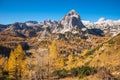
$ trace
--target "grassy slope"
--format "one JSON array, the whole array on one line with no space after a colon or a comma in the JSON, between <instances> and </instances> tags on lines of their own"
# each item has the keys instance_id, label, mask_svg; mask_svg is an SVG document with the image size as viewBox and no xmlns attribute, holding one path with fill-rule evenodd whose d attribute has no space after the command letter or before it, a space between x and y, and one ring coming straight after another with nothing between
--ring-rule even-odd
<instances>
[{"instance_id":1,"label":"grassy slope","mask_svg":"<svg viewBox=\"0 0 120 80\"><path fill-rule=\"evenodd\" d=\"M105 67L112 75L117 76L119 74L120 70L120 35L117 35L117 36L103 43L101 44L103 45L96 47L98 48L94 48L96 49L91 51L93 51L92 54L87 53L90 51L85 51L84 53L80 55L80 59L78 65L79 66L86 64L88 64L88 65L100 68L101 67ZM102 80L104 79L100 78L100 74L98 72L97 74L88 76L80 80ZM64 78L66 79L61 79L64 80L69 80L72 78ZM75 78L76 80L79 78Z\"/></svg>"},{"instance_id":2,"label":"grassy slope","mask_svg":"<svg viewBox=\"0 0 120 80\"><path fill-rule=\"evenodd\" d=\"M93 55L94 55L94 58L91 60L90 65L93 66L104 67L108 69L109 70L111 70L109 71L115 75L117 75L118 72L120 72L120 68L119 70L120 64L120 41L119 43L120 39L120 35L117 36L109 40L108 42L104 43L102 47L101 47L97 50L95 52Z\"/></svg>"},{"instance_id":3,"label":"grassy slope","mask_svg":"<svg viewBox=\"0 0 120 80\"><path fill-rule=\"evenodd\" d=\"M108 70L111 71L109 72L115 76L119 76L118 75L120 71L120 35L117 35L117 36L102 44L102 46L101 46L97 49L90 55L85 56L85 55L89 53L87 53L81 56L84 56L83 58L85 59L83 60L81 59L80 63L82 62L83 64L87 63L91 66L100 67L104 67ZM94 74L96 75L92 75L87 77L81 80L87 80L85 79L90 80L92 80L90 79L95 80L102 80L98 77L96 76L99 74Z\"/></svg>"}]
</instances>

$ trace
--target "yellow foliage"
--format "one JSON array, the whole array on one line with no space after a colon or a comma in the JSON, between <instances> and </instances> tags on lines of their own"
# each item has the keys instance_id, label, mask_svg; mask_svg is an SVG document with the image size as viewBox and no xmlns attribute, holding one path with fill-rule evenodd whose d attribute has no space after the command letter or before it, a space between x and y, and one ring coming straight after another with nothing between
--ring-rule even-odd
<instances>
[{"instance_id":1,"label":"yellow foliage","mask_svg":"<svg viewBox=\"0 0 120 80\"><path fill-rule=\"evenodd\" d=\"M13 51L11 51L10 56L8 62L8 69L10 77L14 77L13 76L15 73L15 69L16 65L15 62L16 64L15 56L13 55L15 55Z\"/></svg>"},{"instance_id":2,"label":"yellow foliage","mask_svg":"<svg viewBox=\"0 0 120 80\"><path fill-rule=\"evenodd\" d=\"M89 51L87 50L85 50L79 55L83 56Z\"/></svg>"},{"instance_id":3,"label":"yellow foliage","mask_svg":"<svg viewBox=\"0 0 120 80\"><path fill-rule=\"evenodd\" d=\"M15 57L20 59L21 61L23 59L24 55L24 53L21 45L19 44L15 50L14 49Z\"/></svg>"},{"instance_id":4,"label":"yellow foliage","mask_svg":"<svg viewBox=\"0 0 120 80\"><path fill-rule=\"evenodd\" d=\"M63 68L65 63L64 60L65 59L61 56L60 55L58 52L57 45L57 41L55 40L54 39L49 47L50 55L49 53L50 57L50 65L51 65L55 68Z\"/></svg>"},{"instance_id":5,"label":"yellow foliage","mask_svg":"<svg viewBox=\"0 0 120 80\"><path fill-rule=\"evenodd\" d=\"M57 58L57 44L56 40L53 40L51 45L49 46L50 54L50 58L55 59Z\"/></svg>"},{"instance_id":6,"label":"yellow foliage","mask_svg":"<svg viewBox=\"0 0 120 80\"><path fill-rule=\"evenodd\" d=\"M15 51L11 51L10 56L8 62L8 67L9 75L10 77L14 77L22 75L22 73L21 75L22 71L23 67L22 68L23 64L24 53L21 45L17 45L19 46L15 49L13 50Z\"/></svg>"},{"instance_id":7,"label":"yellow foliage","mask_svg":"<svg viewBox=\"0 0 120 80\"><path fill-rule=\"evenodd\" d=\"M57 68L63 68L65 64L64 58L61 56L60 56L56 59L55 63L54 63Z\"/></svg>"},{"instance_id":8,"label":"yellow foliage","mask_svg":"<svg viewBox=\"0 0 120 80\"><path fill-rule=\"evenodd\" d=\"M25 59L23 62L22 60L21 69L21 73L23 78L27 76L29 73L28 74L29 70L26 65L27 63L27 61Z\"/></svg>"},{"instance_id":9,"label":"yellow foliage","mask_svg":"<svg viewBox=\"0 0 120 80\"><path fill-rule=\"evenodd\" d=\"M71 53L68 57L68 61L66 62L67 66L67 68L68 70L74 67L76 67L77 64L75 59L73 55Z\"/></svg>"}]
</instances>

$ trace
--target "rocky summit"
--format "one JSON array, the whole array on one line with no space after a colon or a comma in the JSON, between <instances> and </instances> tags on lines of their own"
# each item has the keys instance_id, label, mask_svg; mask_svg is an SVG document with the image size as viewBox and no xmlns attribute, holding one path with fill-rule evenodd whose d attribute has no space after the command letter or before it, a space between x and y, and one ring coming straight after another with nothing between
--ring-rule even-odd
<instances>
[{"instance_id":1,"label":"rocky summit","mask_svg":"<svg viewBox=\"0 0 120 80\"><path fill-rule=\"evenodd\" d=\"M12 31L16 33L18 33L24 37L37 37L42 38L40 37L44 38L49 37L44 35L48 35L56 33L59 34L63 34L67 32L70 32L74 34L78 34L80 33L82 35L92 34L97 35L107 35L105 34L112 36L114 36L120 33L120 27L119 29L120 25L120 20L108 20L104 18L99 19L97 22L95 22L85 21L81 19L79 14L74 10L72 10L66 14L61 20L57 21L50 20L46 20L43 22L31 21L27 21L23 23L19 22L14 23L12 24L4 25L0 24L0 34L5 32L8 31L9 31L9 35L8 33L9 36L11 31L12 33Z\"/></svg>"},{"instance_id":2,"label":"rocky summit","mask_svg":"<svg viewBox=\"0 0 120 80\"><path fill-rule=\"evenodd\" d=\"M64 28L60 31L63 33L69 31L71 31L78 28L85 28L85 27L81 21L80 16L75 10L71 10L68 14L64 16L60 22L60 23L63 27Z\"/></svg>"},{"instance_id":3,"label":"rocky summit","mask_svg":"<svg viewBox=\"0 0 120 80\"><path fill-rule=\"evenodd\" d=\"M80 15L74 10L72 10L68 13L59 21L46 20L43 22L37 23L39 22L33 21L27 21L23 23L17 22L9 25L3 29L3 31L15 31L25 36L26 37L38 36L36 35L38 34L40 38L40 34L42 34L41 36L43 39L43 34L48 33L60 33L64 34L66 32L71 32L75 34L77 33L81 33L86 31L87 29L83 24L81 20ZM2 33L2 29L1 31Z\"/></svg>"}]
</instances>

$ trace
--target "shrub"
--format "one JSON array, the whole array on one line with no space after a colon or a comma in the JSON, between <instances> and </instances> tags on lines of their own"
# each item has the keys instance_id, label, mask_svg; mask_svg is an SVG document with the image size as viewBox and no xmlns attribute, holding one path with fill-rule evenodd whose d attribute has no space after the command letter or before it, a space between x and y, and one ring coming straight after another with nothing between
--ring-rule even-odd
<instances>
[{"instance_id":1,"label":"shrub","mask_svg":"<svg viewBox=\"0 0 120 80\"><path fill-rule=\"evenodd\" d=\"M112 40L109 40L108 43L110 44L114 44L116 42Z\"/></svg>"},{"instance_id":2,"label":"shrub","mask_svg":"<svg viewBox=\"0 0 120 80\"><path fill-rule=\"evenodd\" d=\"M0 80L16 80L12 78L3 77L0 77Z\"/></svg>"},{"instance_id":3,"label":"shrub","mask_svg":"<svg viewBox=\"0 0 120 80\"><path fill-rule=\"evenodd\" d=\"M103 45L103 43L99 45L95 48L87 52L88 53L84 55L87 56L92 55L95 51L100 49Z\"/></svg>"},{"instance_id":4,"label":"shrub","mask_svg":"<svg viewBox=\"0 0 120 80\"><path fill-rule=\"evenodd\" d=\"M2 74L4 75L8 75L9 72L7 71L3 71Z\"/></svg>"},{"instance_id":5,"label":"shrub","mask_svg":"<svg viewBox=\"0 0 120 80\"><path fill-rule=\"evenodd\" d=\"M92 74L96 73L96 69L94 67L90 67L85 65L85 66L80 67L79 70L78 77L81 78L82 78L91 74Z\"/></svg>"},{"instance_id":6,"label":"shrub","mask_svg":"<svg viewBox=\"0 0 120 80\"><path fill-rule=\"evenodd\" d=\"M75 68L71 68L70 70L70 74L73 76L77 76L79 71L79 67Z\"/></svg>"},{"instance_id":7,"label":"shrub","mask_svg":"<svg viewBox=\"0 0 120 80\"><path fill-rule=\"evenodd\" d=\"M63 78L67 76L67 71L64 69L60 69L62 70L57 70L53 72L53 75L60 77L58 78Z\"/></svg>"},{"instance_id":8,"label":"shrub","mask_svg":"<svg viewBox=\"0 0 120 80\"><path fill-rule=\"evenodd\" d=\"M80 67L75 68L71 68L70 73L72 74L70 75L77 76L80 78L82 78L89 75L96 73L96 69L94 67L90 67L90 66L85 65Z\"/></svg>"},{"instance_id":9,"label":"shrub","mask_svg":"<svg viewBox=\"0 0 120 80\"><path fill-rule=\"evenodd\" d=\"M85 65L83 66L78 67L74 68L71 68L69 71L70 75L71 75L76 77L77 76L80 78L82 78L89 75L96 73L96 69L94 67L90 67L90 66ZM53 75L58 77L59 78L63 78L68 76L68 71L64 70L66 69L60 69L62 70L57 70L53 72Z\"/></svg>"}]
</instances>

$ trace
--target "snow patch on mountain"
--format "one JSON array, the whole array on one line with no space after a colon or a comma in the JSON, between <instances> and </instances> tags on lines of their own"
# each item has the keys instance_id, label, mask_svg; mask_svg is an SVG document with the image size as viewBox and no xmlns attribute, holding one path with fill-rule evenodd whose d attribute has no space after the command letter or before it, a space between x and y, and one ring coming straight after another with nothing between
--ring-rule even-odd
<instances>
[{"instance_id":1,"label":"snow patch on mountain","mask_svg":"<svg viewBox=\"0 0 120 80\"><path fill-rule=\"evenodd\" d=\"M102 18L98 19L98 20L99 21L93 22L82 20L83 24L89 29L95 28L103 30L105 34L108 33L112 34L111 35L111 36L115 36L120 33L120 20L113 20Z\"/></svg>"}]
</instances>

